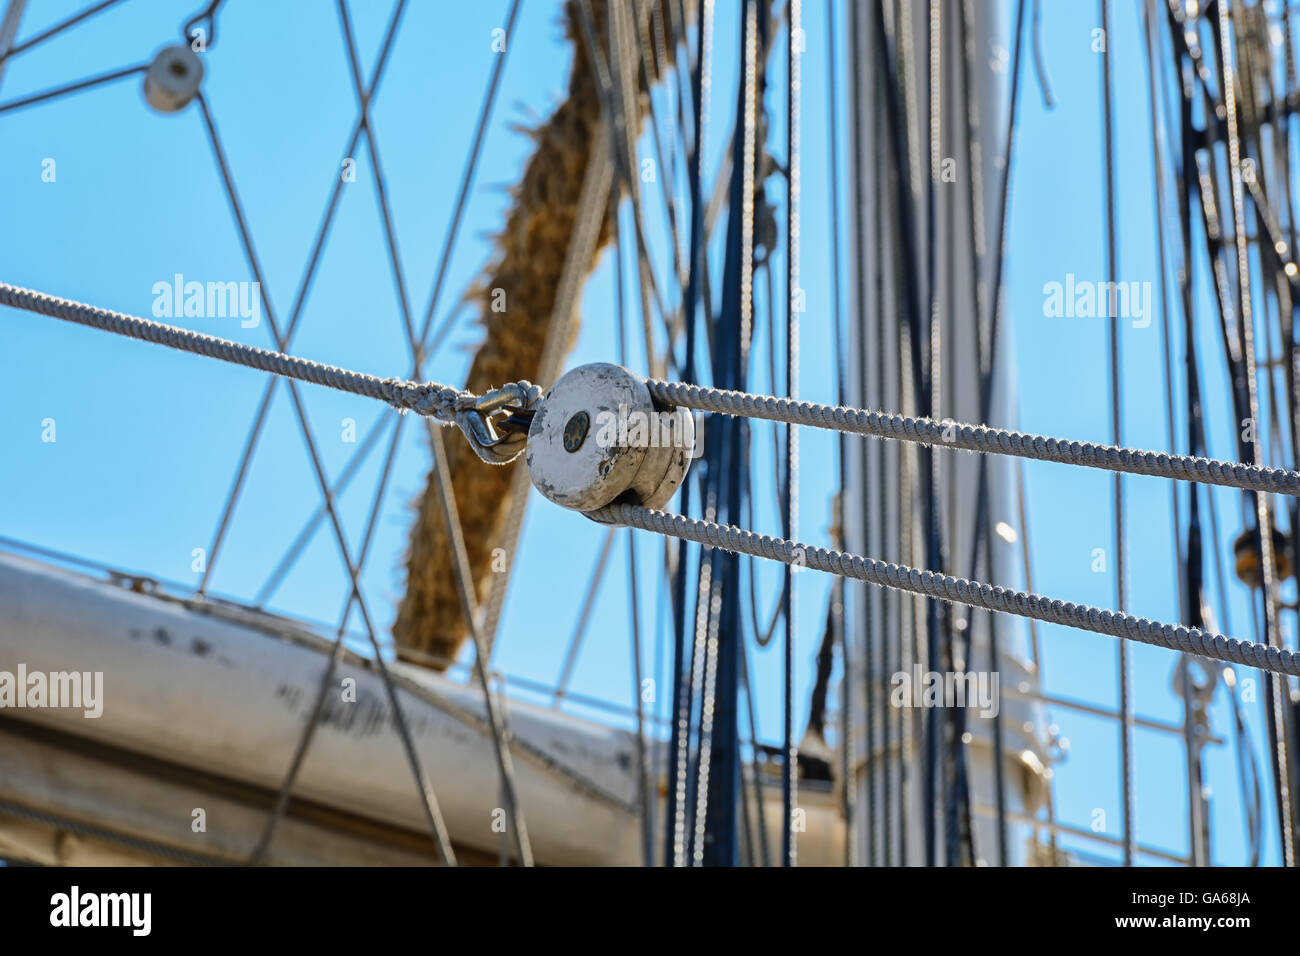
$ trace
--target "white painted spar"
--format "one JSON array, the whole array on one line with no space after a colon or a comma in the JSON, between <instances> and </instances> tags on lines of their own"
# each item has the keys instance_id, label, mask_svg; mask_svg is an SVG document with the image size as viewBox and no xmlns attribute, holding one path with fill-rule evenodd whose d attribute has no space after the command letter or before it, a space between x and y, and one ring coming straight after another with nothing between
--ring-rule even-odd
<instances>
[{"instance_id":1,"label":"white painted spar","mask_svg":"<svg viewBox=\"0 0 1300 956\"><path fill-rule=\"evenodd\" d=\"M327 661L328 642L269 617L245 612L247 623L231 618L236 610L144 594L9 555L0 555L0 672L103 672L103 714L94 720L76 709L13 709L11 716L249 783L279 788L311 708ZM624 731L517 702L509 706L515 769L535 854L540 861L559 864L636 863L639 857L636 822L630 810L635 796L634 736ZM424 819L380 676L350 654L340 664L325 712L294 792L304 797L382 821L424 830ZM399 698L454 841L493 851L500 845L492 815L502 803L490 736L429 701L481 718L484 711L477 690L426 671L391 663L400 680ZM343 702L343 679L356 679L356 703ZM547 769L529 750L545 755L561 769ZM590 782L604 797L585 789L564 771Z\"/></svg>"},{"instance_id":2,"label":"white painted spar","mask_svg":"<svg viewBox=\"0 0 1300 956\"><path fill-rule=\"evenodd\" d=\"M332 644L294 622L229 604L148 593L0 552L0 680L4 673L102 672L102 716L88 719L83 708L0 709L7 716L226 778L275 790L280 786L315 699ZM636 803L635 737L626 731L519 701L508 702L513 764L535 858L550 865L638 865L641 861ZM93 761L30 741L33 751L11 767L0 760L0 799L115 829L129 836L229 858L251 848L259 828L254 810L225 805L221 794L208 795L207 834L193 834L188 827L196 792L164 779L125 779L137 770L115 766L92 781L83 779ZM347 653L337 671L325 713L295 787L295 795L357 815L421 832L427 827L381 679L362 657ZM392 662L402 707L454 843L496 854L502 837L492 826L502 804L496 762L478 689L424 669ZM835 863L844 839L837 795L807 792L804 863ZM303 853L301 825L289 821L284 839L296 841L289 859L328 862L333 851L322 843L316 858ZM765 786L768 829L778 834L780 790ZM0 815L0 848L14 827L29 825ZM344 679L355 679L355 702L344 702ZM656 745L651 758L661 768L664 757ZM41 861L63 861L61 852Z\"/></svg>"}]
</instances>

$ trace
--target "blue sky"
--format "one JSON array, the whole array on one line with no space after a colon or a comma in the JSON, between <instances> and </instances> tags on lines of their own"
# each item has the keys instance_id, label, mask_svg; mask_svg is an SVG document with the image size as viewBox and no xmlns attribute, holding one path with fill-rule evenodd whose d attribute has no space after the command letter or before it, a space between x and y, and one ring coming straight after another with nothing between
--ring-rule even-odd
<instances>
[{"instance_id":1,"label":"blue sky","mask_svg":"<svg viewBox=\"0 0 1300 956\"><path fill-rule=\"evenodd\" d=\"M8 311L0 338L0 534L188 584L193 550L208 547L265 380L259 374ZM5 281L135 314L151 315L154 284L178 273L203 282L252 280L196 108L162 116L145 106L137 77L0 117L0 273ZM993 423L1084 440L1109 441L1106 321L1046 318L1042 292L1046 282L1104 278L1100 58L1091 48L1095 4L1044 4L1041 44L1058 105L1045 109L1027 60L1008 231L1007 319L1015 344L1019 421ZM357 111L334 4L230 1L221 11L204 81L280 325L284 327ZM413 312L421 318L494 52L491 31L503 25L506 3L452 4L415 1L406 12L372 115ZM366 151L356 151L357 181L348 184L291 350L299 355L386 376L407 374L410 364ZM535 124L562 95L569 67L557 3L528 0L510 38L509 62L436 322L445 317L485 264L530 144L511 124ZM501 632L498 668L544 683L556 679L603 530L533 496ZM213 579L216 593L251 599L320 499L286 391L281 385ZM805 3L803 254L803 397L833 403L825 6ZM1030 462L1026 469L1036 591L1111 607L1114 580L1091 570L1093 548L1110 548L1110 475ZM175 40L191 9L158 0L130 0L5 65L0 102L139 62ZM1112 43L1117 99L1121 280L1157 282L1145 65L1134 4L1116 4ZM1164 621L1178 618L1168 483L1128 479L1128 610ZM424 437L407 423L362 585L385 636L401 591L408 524L429 463ZM1059 710L1051 715L1071 742L1070 758L1057 768L1057 814L1083 827L1100 807L1118 830L1117 731L1111 722ZM631 700L625 542L619 538L571 689L622 704ZM1178 739L1137 729L1138 839L1171 852L1186 852L1184 771ZM1123 330L1125 444L1166 448L1159 310L1149 328ZM1045 685L1054 692L1115 706L1114 643L1105 638L1043 626ZM333 538L323 525L271 607L335 624L347 582ZM365 400L305 386L301 391L327 472L336 476L358 446L343 441L343 419L355 419L358 440L391 412ZM800 538L816 544L828 541L835 442L810 429L801 438ZM1246 859L1235 766L1229 747L1208 748L1215 861ZM607 253L582 295L582 333L569 365L616 357L611 258ZM711 153L715 165L731 118L736 71L737 3L717 3ZM646 673L667 675L658 539L638 537ZM1175 657L1138 645L1132 649L1136 711L1179 722L1182 705L1169 689ZM803 723L829 579L799 575L798 726ZM1211 455L1235 459L1218 336L1205 313L1203 351ZM775 742L780 730L780 654L776 645L752 653L762 738ZM339 503L351 548L356 550L378 475L388 431ZM460 383L479 331L466 311L424 373L439 382ZM369 75L391 11L387 4L354 3L351 12L363 75ZM19 40L81 9L82 0L31 3ZM180 320L209 333L268 346L269 326L244 330L234 318ZM773 54L773 135L783 144L784 39ZM1232 635L1250 637L1246 591L1230 583ZM1228 540L1243 527L1238 497L1216 496ZM659 275L666 259L665 216L648 217ZM756 529L780 530L771 494L755 502ZM771 474L770 431L758 427L756 474ZM760 604L776 600L779 570L759 567ZM1215 731L1231 740L1230 712L1221 691L1211 712ZM768 392L765 337L759 333L753 389ZM1246 707L1257 749L1263 737L1261 705ZM1265 862L1277 861L1275 830L1265 817ZM40 441L45 418L56 420L57 442ZM633 321L632 367L645 370ZM44 160L56 161L56 181L41 181ZM1011 46L1002 35L985 52Z\"/></svg>"}]
</instances>

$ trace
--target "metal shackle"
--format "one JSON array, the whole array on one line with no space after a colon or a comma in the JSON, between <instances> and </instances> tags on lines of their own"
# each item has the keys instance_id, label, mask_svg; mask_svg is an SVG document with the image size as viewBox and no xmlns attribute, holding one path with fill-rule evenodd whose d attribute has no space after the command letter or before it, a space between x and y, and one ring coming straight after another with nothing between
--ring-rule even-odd
<instances>
[{"instance_id":1,"label":"metal shackle","mask_svg":"<svg viewBox=\"0 0 1300 956\"><path fill-rule=\"evenodd\" d=\"M177 112L187 106L198 93L204 71L201 58L187 45L175 45L166 47L158 52L146 71L144 82L144 95L149 105L160 112L169 113Z\"/></svg>"},{"instance_id":2,"label":"metal shackle","mask_svg":"<svg viewBox=\"0 0 1300 956\"><path fill-rule=\"evenodd\" d=\"M567 508L587 512L598 509L618 500L661 509L672 497L683 480L696 450L695 422L686 409L656 406L643 379L619 365L596 363L575 368L560 378L546 395L532 419L525 455L532 484L548 499Z\"/></svg>"}]
</instances>

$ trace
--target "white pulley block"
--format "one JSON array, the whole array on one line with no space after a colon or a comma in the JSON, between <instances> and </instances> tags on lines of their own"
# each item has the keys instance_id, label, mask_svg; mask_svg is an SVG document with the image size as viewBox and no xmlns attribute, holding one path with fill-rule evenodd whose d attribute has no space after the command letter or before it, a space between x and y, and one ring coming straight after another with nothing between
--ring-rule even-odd
<instances>
[{"instance_id":1,"label":"white pulley block","mask_svg":"<svg viewBox=\"0 0 1300 956\"><path fill-rule=\"evenodd\" d=\"M644 379L619 366L602 362L574 368L555 383L532 418L526 450L526 460L532 484L548 499L567 508L585 512L599 509L617 500L659 509L667 503L680 485L695 454L695 421L685 409L661 408L654 404Z\"/></svg>"},{"instance_id":2,"label":"white pulley block","mask_svg":"<svg viewBox=\"0 0 1300 956\"><path fill-rule=\"evenodd\" d=\"M159 111L167 113L176 112L188 105L198 92L204 71L200 56L185 45L177 45L164 48L154 58L146 72L144 83L144 95L150 106Z\"/></svg>"}]
</instances>

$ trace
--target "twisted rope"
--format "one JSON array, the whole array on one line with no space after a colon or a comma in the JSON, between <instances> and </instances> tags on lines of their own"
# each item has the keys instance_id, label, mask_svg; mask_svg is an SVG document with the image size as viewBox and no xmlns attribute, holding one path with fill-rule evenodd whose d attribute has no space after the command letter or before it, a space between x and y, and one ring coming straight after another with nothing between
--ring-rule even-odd
<instances>
[{"instance_id":1,"label":"twisted rope","mask_svg":"<svg viewBox=\"0 0 1300 956\"><path fill-rule=\"evenodd\" d=\"M1300 472L1277 468L1065 440L986 426L928 419L758 395L687 384L650 380L646 382L652 396L664 403L713 412L822 428L836 431L1053 462L1293 496L1300 496Z\"/></svg>"},{"instance_id":2,"label":"twisted rope","mask_svg":"<svg viewBox=\"0 0 1300 956\"><path fill-rule=\"evenodd\" d=\"M1300 677L1300 656L1285 649L1237 639L1181 625L1171 625L1087 605L1083 605L812 546L628 504L613 504L586 514L600 523L624 525L731 551L807 567L909 593L1085 630L1236 664Z\"/></svg>"},{"instance_id":3,"label":"twisted rope","mask_svg":"<svg viewBox=\"0 0 1300 956\"><path fill-rule=\"evenodd\" d=\"M483 460L499 465L517 456L523 447L522 437L505 442L500 446L486 446L474 435L474 426L480 423L475 407L477 395L433 382L420 383L394 378L381 378L114 311L103 309L0 282L0 304L184 351L382 401L403 412L414 412L444 425L457 424ZM525 382L519 383L534 404L540 396L540 388Z\"/></svg>"}]
</instances>

